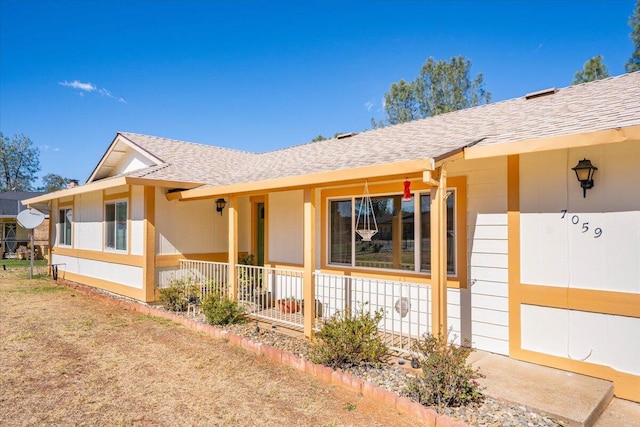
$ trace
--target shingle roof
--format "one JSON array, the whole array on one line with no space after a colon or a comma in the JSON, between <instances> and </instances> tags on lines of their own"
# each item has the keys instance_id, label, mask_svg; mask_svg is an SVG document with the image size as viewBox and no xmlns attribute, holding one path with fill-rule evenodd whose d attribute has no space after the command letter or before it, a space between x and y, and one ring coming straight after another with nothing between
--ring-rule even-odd
<instances>
[{"instance_id":1,"label":"shingle roof","mask_svg":"<svg viewBox=\"0 0 640 427\"><path fill-rule=\"evenodd\" d=\"M524 97L480 106L388 127L366 131L348 138L326 140L259 154L130 133L120 133L127 139L166 162L163 166L143 169L129 174L154 179L166 179L206 183L206 186L218 186L395 162L438 157L475 142L480 146L640 125L640 71L594 82L568 87L549 95L528 99Z\"/></svg>"},{"instance_id":2,"label":"shingle roof","mask_svg":"<svg viewBox=\"0 0 640 427\"><path fill-rule=\"evenodd\" d=\"M15 191L13 192L8 192L0 193L0 216L16 216L23 210L27 208L22 205L21 201L30 198L42 195L47 193L41 192L25 192Z\"/></svg>"}]
</instances>

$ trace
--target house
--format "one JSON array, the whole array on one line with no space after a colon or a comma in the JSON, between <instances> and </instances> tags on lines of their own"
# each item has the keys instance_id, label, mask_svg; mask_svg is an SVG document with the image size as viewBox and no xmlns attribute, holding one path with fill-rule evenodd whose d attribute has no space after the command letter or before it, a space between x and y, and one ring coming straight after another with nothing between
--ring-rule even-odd
<instances>
[{"instance_id":1,"label":"house","mask_svg":"<svg viewBox=\"0 0 640 427\"><path fill-rule=\"evenodd\" d=\"M118 132L84 185L26 200L32 206L46 205L52 214L51 258L65 278L148 302L158 299L157 289L174 277L187 277L224 286L232 297L249 303L253 315L300 327L310 337L319 319L341 309L364 306L385 312L381 326L396 348L406 351L408 342L426 332L445 333L449 329L477 349L614 381L617 396L640 402L640 173L640 72L564 88L544 90L518 98L401 124L264 153L252 153L132 133ZM300 313L277 312L274 301L292 297L306 302ZM256 256L256 266L242 266L237 260L248 253Z\"/></svg>"},{"instance_id":2,"label":"house","mask_svg":"<svg viewBox=\"0 0 640 427\"><path fill-rule=\"evenodd\" d=\"M10 258L28 257L29 235L32 232L23 228L17 220L18 214L26 208L22 203L22 200L39 196L46 193L40 192L30 192L13 191L9 192L0 193L0 246L3 259ZM34 234L34 244L36 247L36 251L35 255L36 259L41 259L47 254L49 242L48 219L39 226L33 230Z\"/></svg>"}]
</instances>

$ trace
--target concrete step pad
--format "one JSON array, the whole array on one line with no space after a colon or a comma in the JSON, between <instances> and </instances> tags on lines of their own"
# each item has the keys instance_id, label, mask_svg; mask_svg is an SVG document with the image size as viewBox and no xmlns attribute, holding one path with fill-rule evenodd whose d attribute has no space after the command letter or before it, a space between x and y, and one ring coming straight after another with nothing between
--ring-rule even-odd
<instances>
[{"instance_id":1,"label":"concrete step pad","mask_svg":"<svg viewBox=\"0 0 640 427\"><path fill-rule=\"evenodd\" d=\"M608 381L543 366L515 360L508 357L475 350L469 357L469 362L475 367L479 367L482 374L487 376L479 381L486 389L484 394L516 404L566 422L573 426L593 426L613 397L613 384Z\"/></svg>"},{"instance_id":2,"label":"concrete step pad","mask_svg":"<svg viewBox=\"0 0 640 427\"><path fill-rule=\"evenodd\" d=\"M640 426L640 403L614 398L598 419L594 425L596 427L609 427L632 426Z\"/></svg>"}]
</instances>

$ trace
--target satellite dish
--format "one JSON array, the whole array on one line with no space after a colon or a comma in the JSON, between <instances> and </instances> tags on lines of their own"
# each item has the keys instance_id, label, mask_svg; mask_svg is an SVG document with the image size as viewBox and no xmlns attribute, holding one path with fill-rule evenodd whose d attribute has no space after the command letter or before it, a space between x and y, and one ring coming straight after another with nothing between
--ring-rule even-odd
<instances>
[{"instance_id":1,"label":"satellite dish","mask_svg":"<svg viewBox=\"0 0 640 427\"><path fill-rule=\"evenodd\" d=\"M17 216L17 221L23 228L28 229L33 229L39 226L43 222L45 218L45 214L33 208L29 208L20 212Z\"/></svg>"}]
</instances>

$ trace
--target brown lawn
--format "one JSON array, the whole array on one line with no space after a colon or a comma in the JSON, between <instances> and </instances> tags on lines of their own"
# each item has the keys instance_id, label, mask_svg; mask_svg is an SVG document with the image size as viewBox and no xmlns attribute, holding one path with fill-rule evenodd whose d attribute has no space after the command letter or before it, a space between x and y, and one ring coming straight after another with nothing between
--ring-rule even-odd
<instances>
[{"instance_id":1,"label":"brown lawn","mask_svg":"<svg viewBox=\"0 0 640 427\"><path fill-rule=\"evenodd\" d=\"M333 386L327 385L289 367L278 365L225 343L194 332L163 319L141 315L114 303L86 295L56 284L48 278L28 279L28 270L16 268L0 272L0 426L46 425L205 426L414 426L414 421L390 409Z\"/></svg>"}]
</instances>

